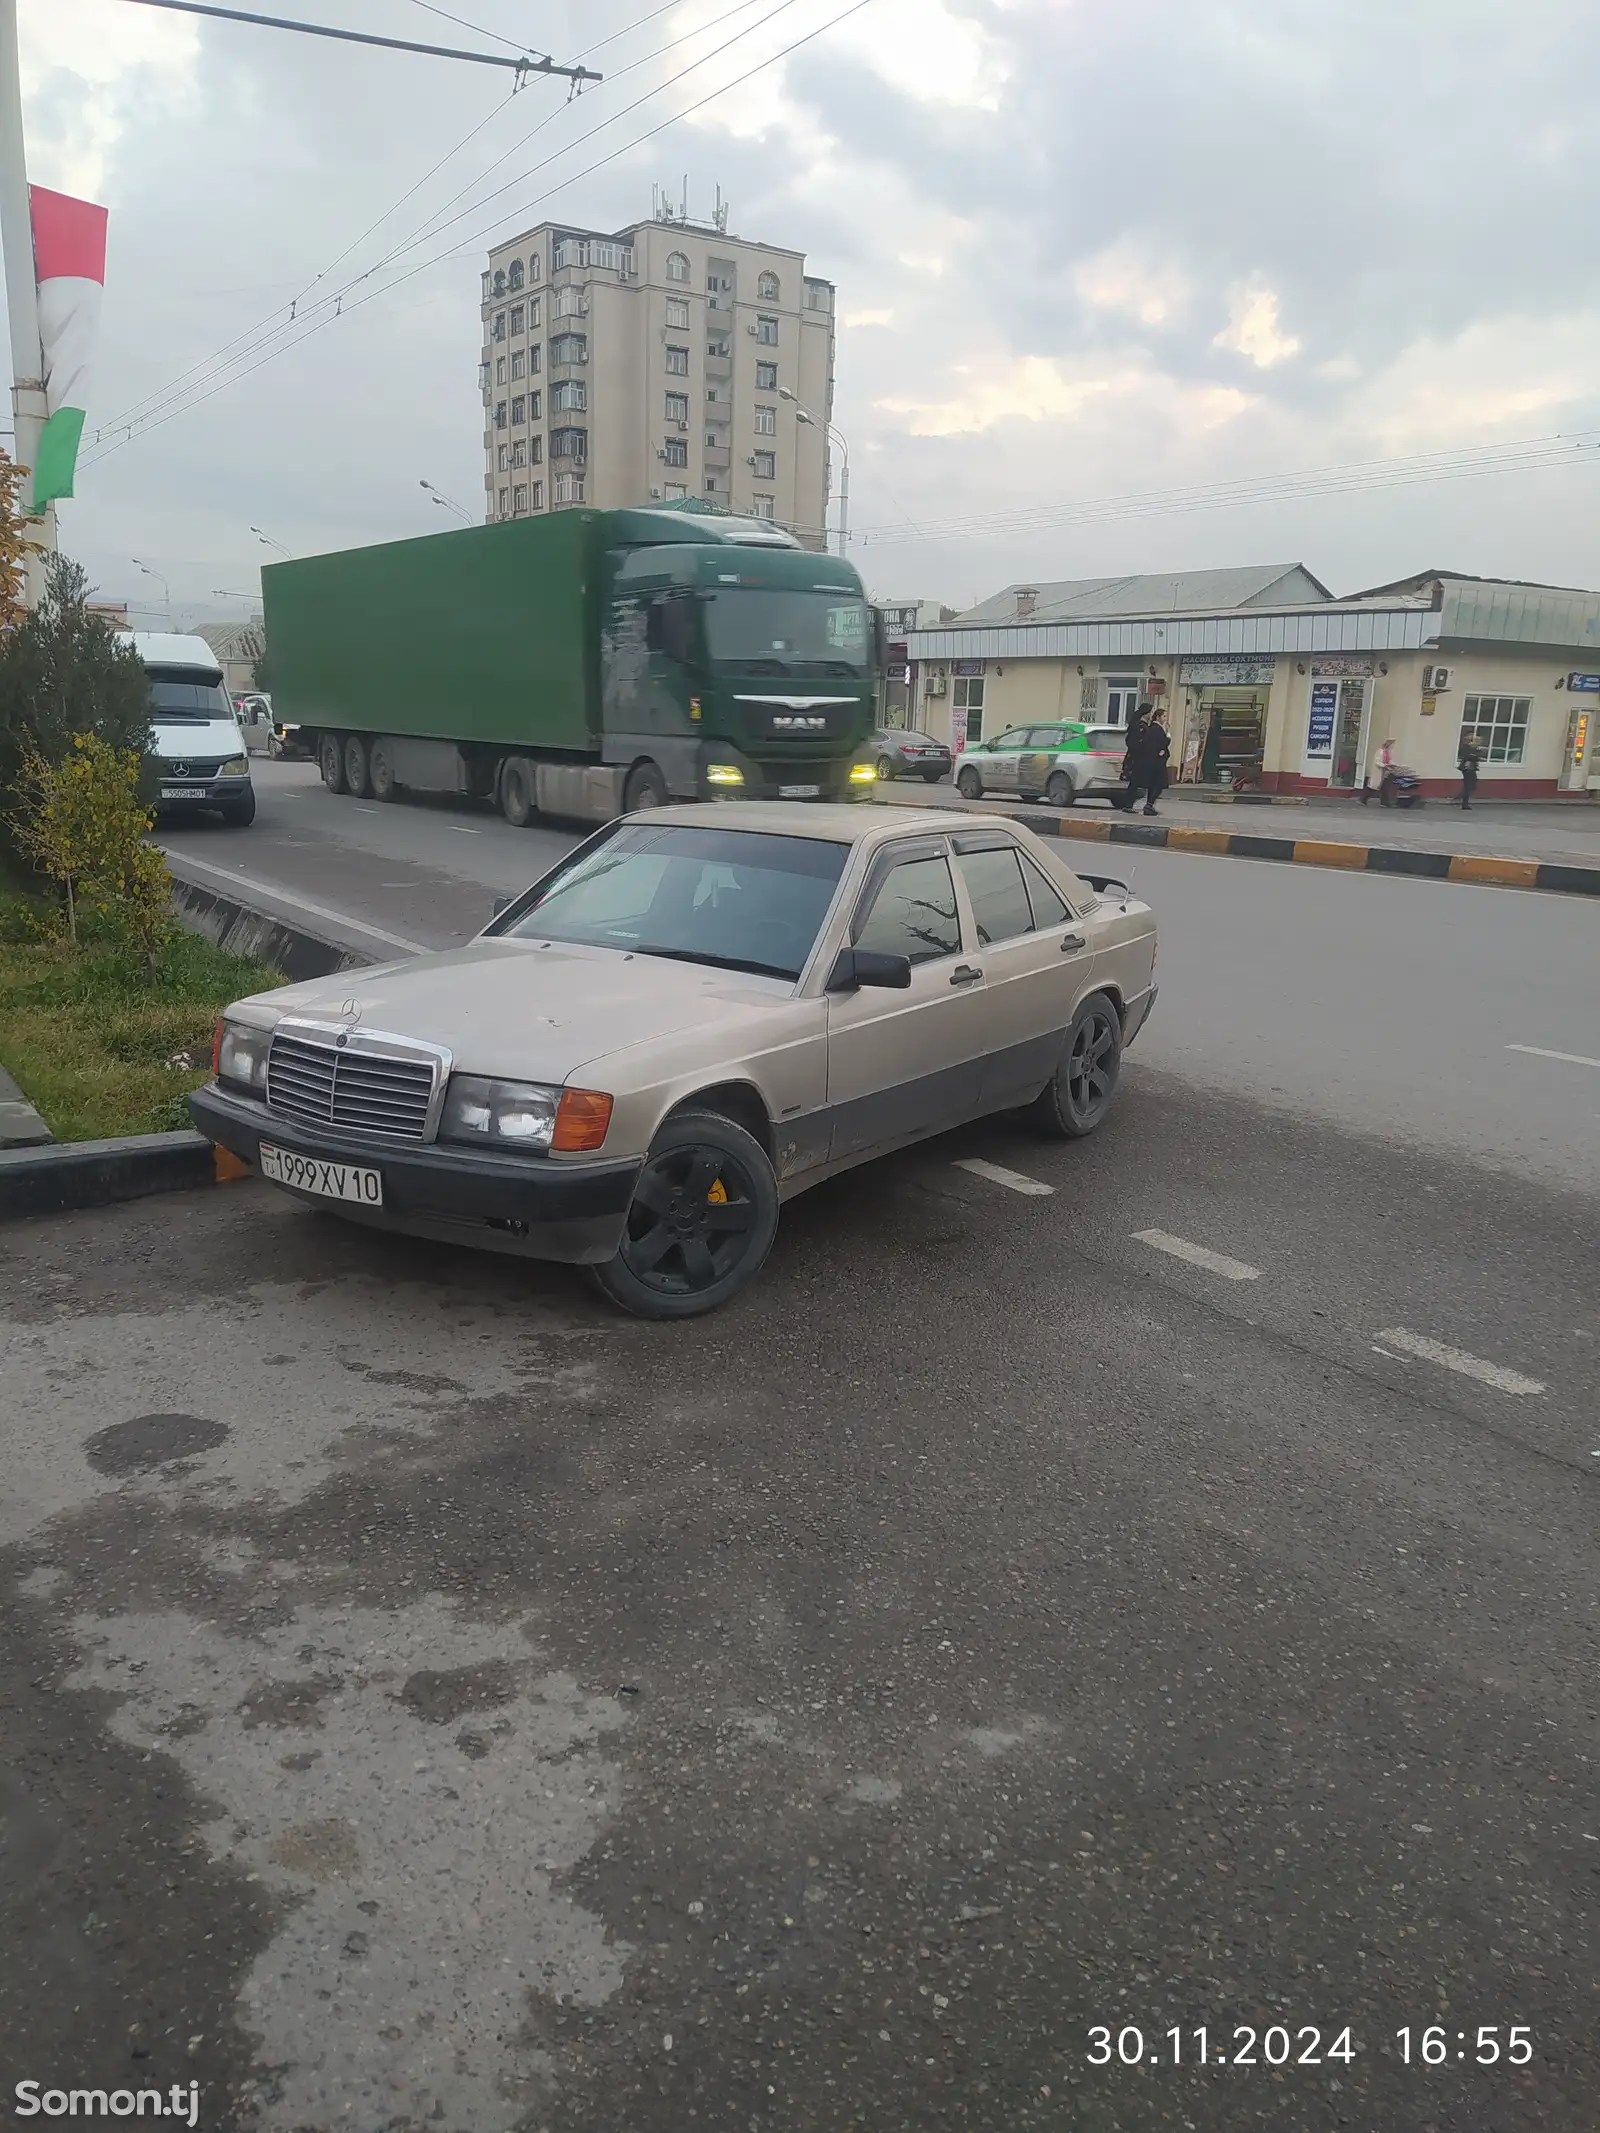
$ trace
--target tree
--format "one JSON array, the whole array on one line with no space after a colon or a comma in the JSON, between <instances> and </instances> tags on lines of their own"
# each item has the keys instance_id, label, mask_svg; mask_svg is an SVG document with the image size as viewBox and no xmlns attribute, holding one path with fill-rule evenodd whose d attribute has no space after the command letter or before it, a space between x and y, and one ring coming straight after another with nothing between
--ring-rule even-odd
<instances>
[{"instance_id":1,"label":"tree","mask_svg":"<svg viewBox=\"0 0 1600 2133\"><path fill-rule=\"evenodd\" d=\"M26 619L26 554L33 544L26 531L26 521L18 501L23 482L31 470L19 466L0 449L0 644L8 640L12 632Z\"/></svg>"},{"instance_id":2,"label":"tree","mask_svg":"<svg viewBox=\"0 0 1600 2133\"><path fill-rule=\"evenodd\" d=\"M106 934L152 961L170 926L170 879L163 854L144 840L153 816L140 795L141 758L136 751L115 749L94 735L78 735L61 763L52 763L30 747L18 783L14 833L21 852L64 891L66 936L77 944L81 919L91 913Z\"/></svg>"},{"instance_id":3,"label":"tree","mask_svg":"<svg viewBox=\"0 0 1600 2133\"><path fill-rule=\"evenodd\" d=\"M147 745L150 709L148 681L137 653L86 607L90 588L82 566L57 552L44 560L45 590L39 605L0 641L0 794L12 794L30 755L56 766L65 761L77 736L93 735L117 752L141 757Z\"/></svg>"}]
</instances>

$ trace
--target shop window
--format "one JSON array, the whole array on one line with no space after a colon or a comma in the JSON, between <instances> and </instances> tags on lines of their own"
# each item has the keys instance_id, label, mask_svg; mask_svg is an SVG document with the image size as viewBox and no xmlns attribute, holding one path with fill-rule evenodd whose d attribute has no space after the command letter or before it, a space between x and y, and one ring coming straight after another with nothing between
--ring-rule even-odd
<instances>
[{"instance_id":1,"label":"shop window","mask_svg":"<svg viewBox=\"0 0 1600 2133\"><path fill-rule=\"evenodd\" d=\"M1497 695L1474 695L1465 698L1460 738L1474 740L1486 763L1519 763L1523 761L1532 698Z\"/></svg>"}]
</instances>

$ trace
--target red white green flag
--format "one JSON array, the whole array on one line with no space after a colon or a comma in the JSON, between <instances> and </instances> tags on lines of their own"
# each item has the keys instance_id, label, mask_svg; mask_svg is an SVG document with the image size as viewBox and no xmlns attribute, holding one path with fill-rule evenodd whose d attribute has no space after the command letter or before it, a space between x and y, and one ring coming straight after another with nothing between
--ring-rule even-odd
<instances>
[{"instance_id":1,"label":"red white green flag","mask_svg":"<svg viewBox=\"0 0 1600 2133\"><path fill-rule=\"evenodd\" d=\"M75 468L85 418L87 367L97 337L105 274L107 209L39 186L29 187L47 413L34 472L33 505L37 512L54 499L73 496Z\"/></svg>"}]
</instances>

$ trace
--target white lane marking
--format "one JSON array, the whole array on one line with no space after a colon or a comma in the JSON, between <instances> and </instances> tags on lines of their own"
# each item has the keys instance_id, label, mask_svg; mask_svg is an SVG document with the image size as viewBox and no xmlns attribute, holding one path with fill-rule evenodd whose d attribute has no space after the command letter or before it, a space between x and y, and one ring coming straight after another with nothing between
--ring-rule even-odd
<instances>
[{"instance_id":1,"label":"white lane marking","mask_svg":"<svg viewBox=\"0 0 1600 2133\"><path fill-rule=\"evenodd\" d=\"M455 833L476 835L482 833L480 829L462 825L449 825Z\"/></svg>"},{"instance_id":2,"label":"white lane marking","mask_svg":"<svg viewBox=\"0 0 1600 2133\"><path fill-rule=\"evenodd\" d=\"M173 852L161 847L168 858L177 860L183 868L192 869L233 887L249 889L288 905L294 909L361 932L408 954L427 954L435 951L422 944L379 928L352 915L307 899L286 885L268 882L194 858L187 852Z\"/></svg>"},{"instance_id":3,"label":"white lane marking","mask_svg":"<svg viewBox=\"0 0 1600 2133\"><path fill-rule=\"evenodd\" d=\"M1054 1191L1053 1187L1041 1181L982 1159L959 1159L954 1166L1024 1195L1035 1196L1052 1196Z\"/></svg>"},{"instance_id":4,"label":"white lane marking","mask_svg":"<svg viewBox=\"0 0 1600 2133\"><path fill-rule=\"evenodd\" d=\"M354 811L376 814L379 810L375 807L357 804Z\"/></svg>"},{"instance_id":5,"label":"white lane marking","mask_svg":"<svg viewBox=\"0 0 1600 2133\"><path fill-rule=\"evenodd\" d=\"M1505 1048L1512 1051L1560 1062L1600 1068L1600 1059L1541 1047L1519 1044L1508 1044Z\"/></svg>"},{"instance_id":6,"label":"white lane marking","mask_svg":"<svg viewBox=\"0 0 1600 2133\"><path fill-rule=\"evenodd\" d=\"M1518 1395L1539 1395L1546 1389L1543 1383L1428 1337L1401 1328L1381 1329L1377 1338L1414 1357L1434 1362L1509 1394Z\"/></svg>"},{"instance_id":7,"label":"white lane marking","mask_svg":"<svg viewBox=\"0 0 1600 2133\"><path fill-rule=\"evenodd\" d=\"M1242 1281L1260 1278L1261 1270L1239 1261L1158 1229L1148 1229L1134 1234L1134 1239L1179 1259L1231 1280Z\"/></svg>"}]
</instances>

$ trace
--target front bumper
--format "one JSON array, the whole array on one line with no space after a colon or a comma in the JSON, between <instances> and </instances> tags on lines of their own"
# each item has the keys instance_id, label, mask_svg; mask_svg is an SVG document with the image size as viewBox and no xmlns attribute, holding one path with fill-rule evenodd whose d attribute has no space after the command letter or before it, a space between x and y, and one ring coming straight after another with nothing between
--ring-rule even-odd
<instances>
[{"instance_id":1,"label":"front bumper","mask_svg":"<svg viewBox=\"0 0 1600 2133\"><path fill-rule=\"evenodd\" d=\"M251 777L247 774L242 776L218 777L204 781L183 780L163 775L155 804L161 810L219 807L248 795L252 788ZM169 797L166 789L170 786L181 789L187 797Z\"/></svg>"},{"instance_id":2,"label":"front bumper","mask_svg":"<svg viewBox=\"0 0 1600 2133\"><path fill-rule=\"evenodd\" d=\"M638 1160L567 1161L431 1143L398 1143L316 1131L281 1119L258 1100L211 1082L188 1098L197 1130L250 1165L258 1167L261 1142L300 1155L369 1166L383 1175L384 1205L372 1209L279 1187L297 1199L375 1227L563 1262L590 1263L608 1259L616 1253L641 1165Z\"/></svg>"},{"instance_id":3,"label":"front bumper","mask_svg":"<svg viewBox=\"0 0 1600 2133\"><path fill-rule=\"evenodd\" d=\"M873 797L871 780L852 784L849 771L862 758L859 752L792 759L755 758L746 750L720 740L703 743L697 768L698 797L702 799L770 800L782 798L812 798L823 801ZM732 784L710 781L710 769L725 766L740 770L743 782Z\"/></svg>"}]
</instances>

